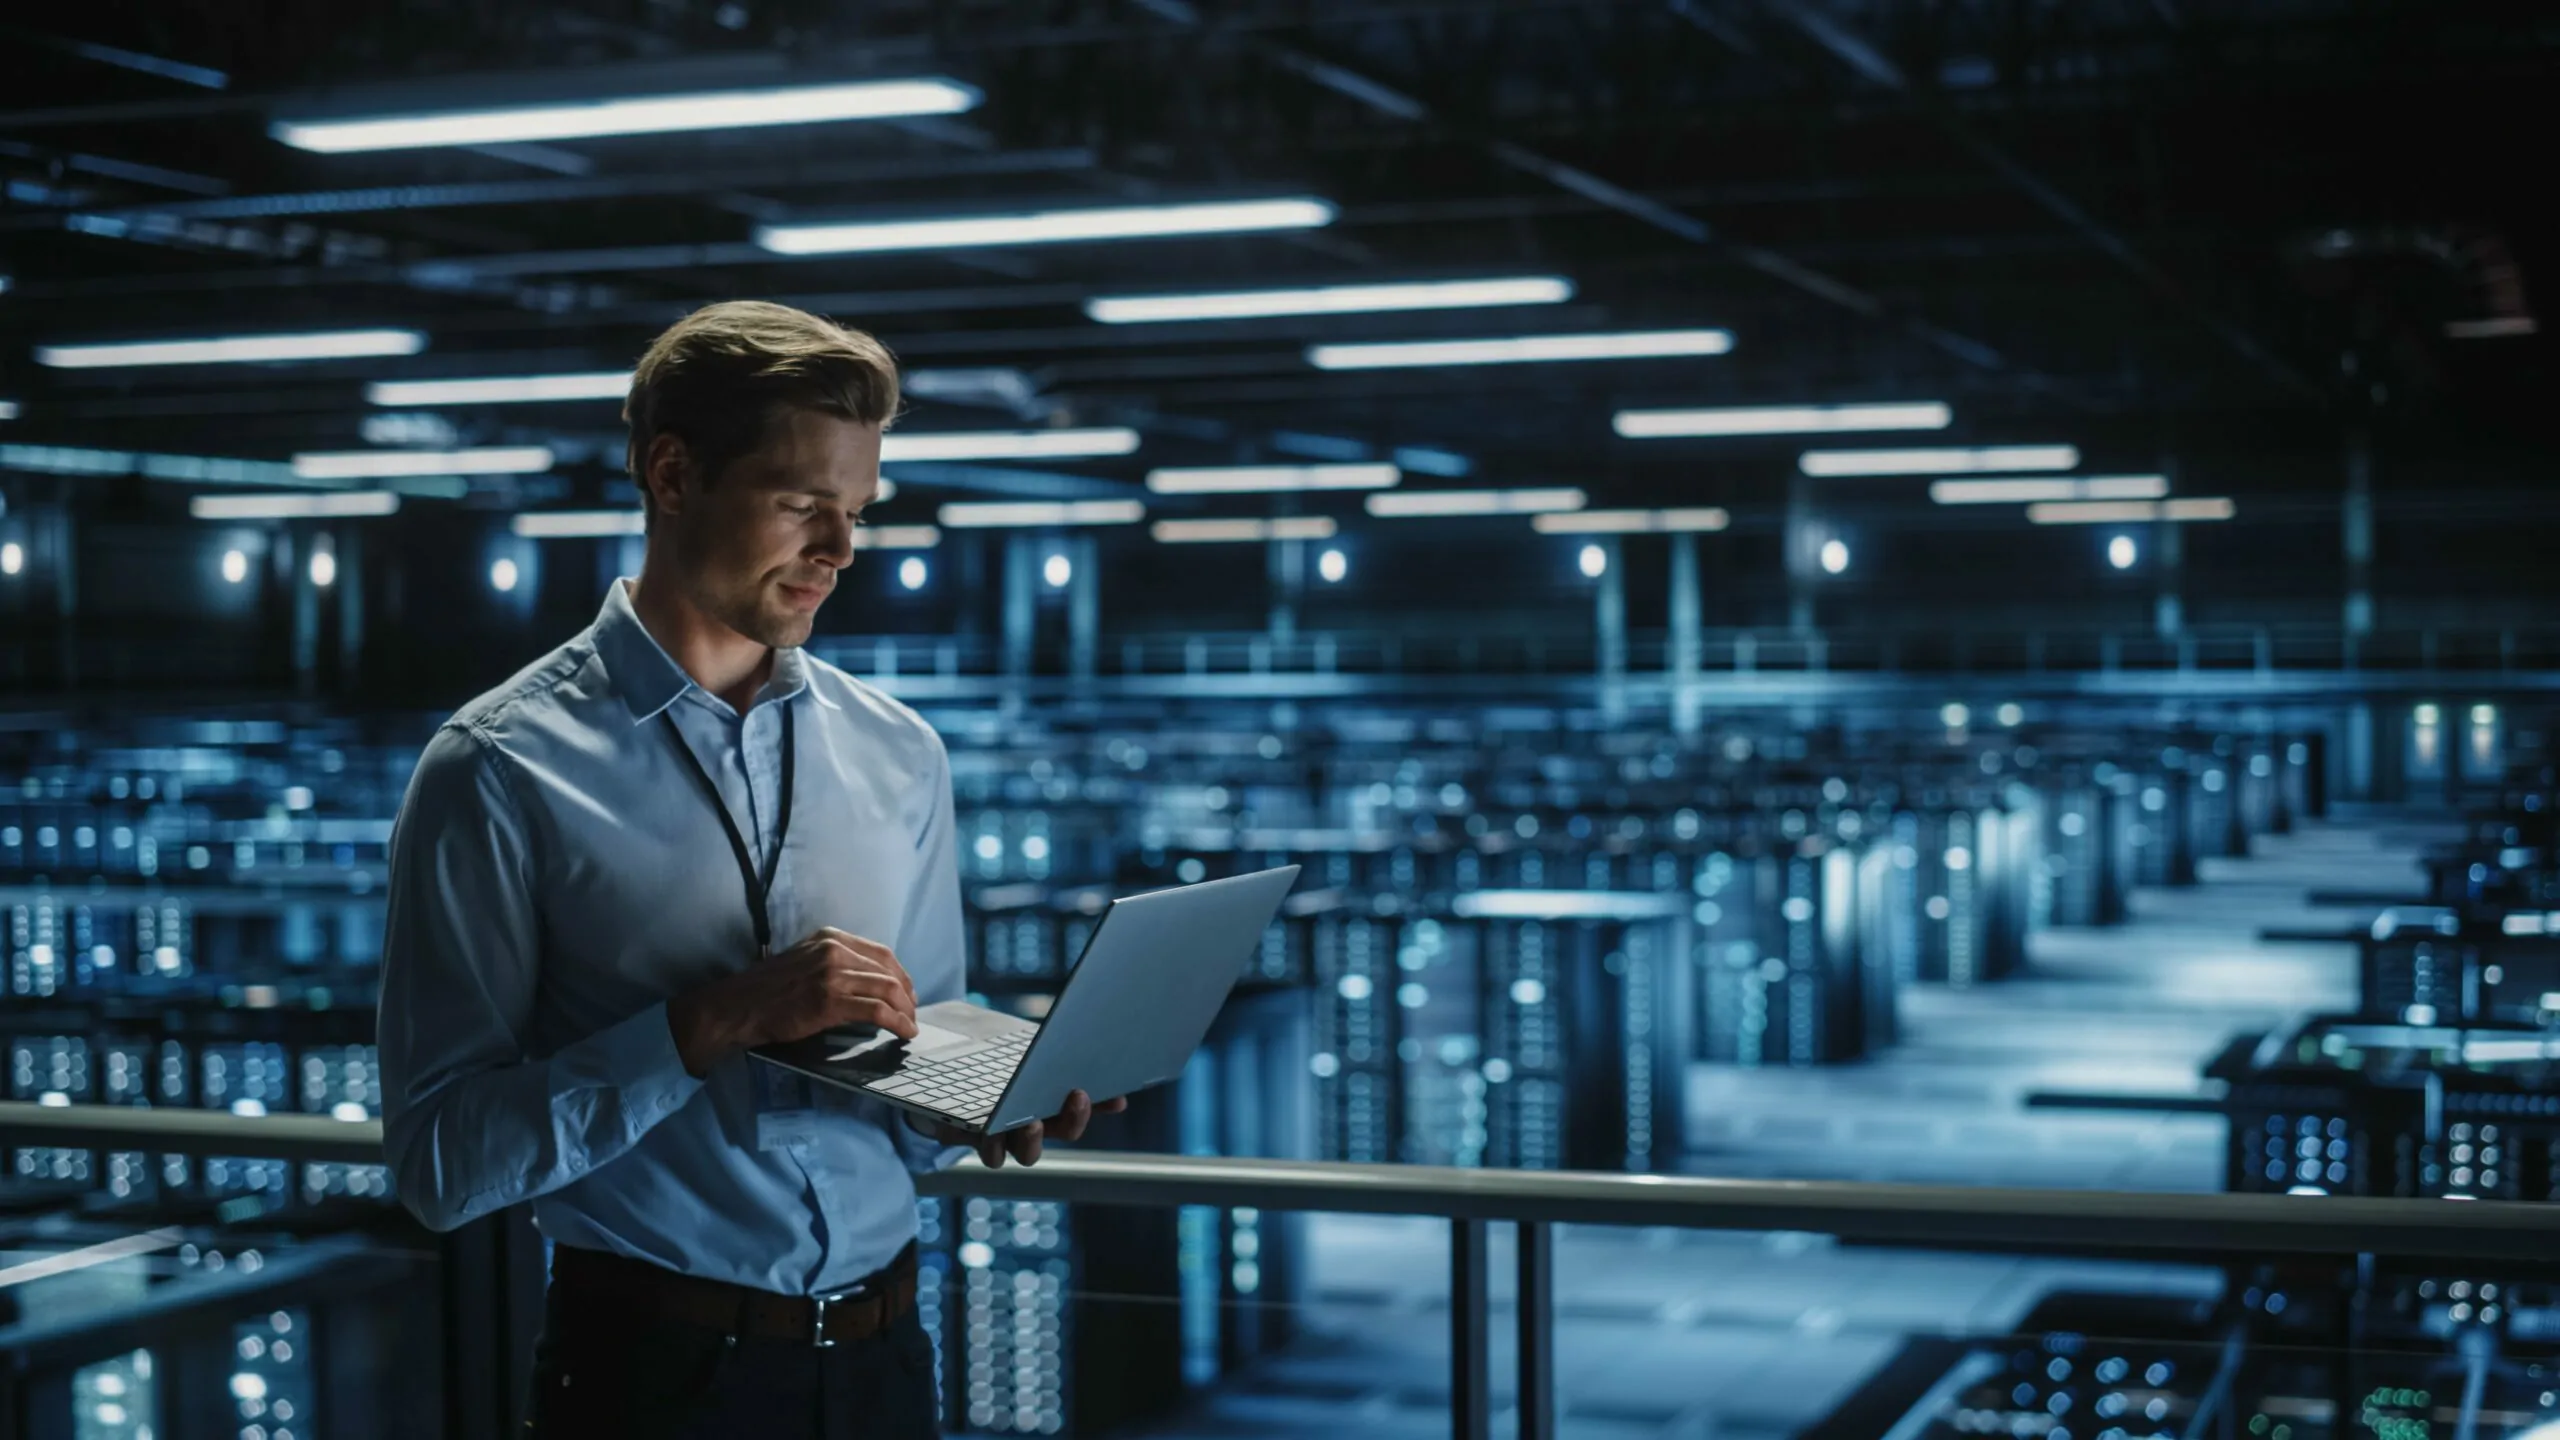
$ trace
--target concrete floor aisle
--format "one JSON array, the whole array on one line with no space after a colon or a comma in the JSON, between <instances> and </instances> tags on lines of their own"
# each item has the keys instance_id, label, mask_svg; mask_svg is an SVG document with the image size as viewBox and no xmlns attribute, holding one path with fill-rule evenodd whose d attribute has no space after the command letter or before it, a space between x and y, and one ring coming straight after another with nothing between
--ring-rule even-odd
<instances>
[{"instance_id":1,"label":"concrete floor aisle","mask_svg":"<svg viewBox=\"0 0 2560 1440\"><path fill-rule=\"evenodd\" d=\"M2027 974L1968 991L1925 986L1904 1000L1904 1042L1868 1063L1807 1072L1697 1066L1689 1087L1692 1174L2026 1186L2210 1190L2220 1188L2223 1122L2211 1116L2025 1110L2031 1091L2194 1094L2198 1066L2236 1033L2354 1002L2352 945L2262 941L2262 928L2343 930L2372 912L2309 906L2312 889L2416 893L2416 847L2433 836L2424 821L2371 815L2311 825L2260 841L2249 858L2207 860L2199 887L2136 893L2125 926L2036 935ZM1560 1238L1556 1340L1565 1434L1577 1440L1783 1440L1830 1413L1915 1335L1998 1335L2058 1288L2212 1295L2218 1275L2190 1268L1836 1248L1819 1236L1580 1229ZM1325 1216L1306 1222L1311 1283L1299 1344L1209 1391L1183 1421L1146 1432L1155 1437L1420 1437L1446 1434L1446 1232L1434 1221ZM1495 1335L1512 1323L1497 1251ZM1497 1392L1505 1391L1510 1357L1496 1354Z\"/></svg>"}]
</instances>

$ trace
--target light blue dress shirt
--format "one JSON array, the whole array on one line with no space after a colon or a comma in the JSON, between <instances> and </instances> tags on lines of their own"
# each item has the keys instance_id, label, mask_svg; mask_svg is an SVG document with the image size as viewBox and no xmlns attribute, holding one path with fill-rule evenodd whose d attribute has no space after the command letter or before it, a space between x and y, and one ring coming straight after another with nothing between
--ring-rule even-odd
<instances>
[{"instance_id":1,"label":"light blue dress shirt","mask_svg":"<svg viewBox=\"0 0 2560 1440\"><path fill-rule=\"evenodd\" d=\"M768 902L777 949L829 925L891 945L927 1004L963 993L965 949L948 756L937 734L909 709L826 663L782 650L766 687L743 716L693 682L644 629L618 581L593 627L454 715L426 748L393 831L379 1020L387 1157L404 1205L439 1231L526 1200L552 1241L629 1256L682 1272L791 1295L833 1292L888 1263L916 1232L914 1172L963 1154L918 1135L885 1103L787 1077L739 1054L692 1078L673 1045L666 1001L757 959L746 891L720 822L659 717L670 713L762 863L772 854L780 804L782 710L793 708L798 793Z\"/></svg>"}]
</instances>

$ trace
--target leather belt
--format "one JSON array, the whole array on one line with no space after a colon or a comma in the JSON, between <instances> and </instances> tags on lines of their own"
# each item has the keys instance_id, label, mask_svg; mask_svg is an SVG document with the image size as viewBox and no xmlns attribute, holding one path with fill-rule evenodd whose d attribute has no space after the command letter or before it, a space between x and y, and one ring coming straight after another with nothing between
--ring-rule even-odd
<instances>
[{"instance_id":1,"label":"leather belt","mask_svg":"<svg viewBox=\"0 0 2560 1440\"><path fill-rule=\"evenodd\" d=\"M636 1309L662 1319L741 1336L797 1341L819 1347L871 1339L914 1308L918 1273L915 1248L911 1243L892 1263L844 1290L817 1296L791 1296L674 1272L643 1261L564 1245L553 1246L552 1282L573 1303Z\"/></svg>"}]
</instances>

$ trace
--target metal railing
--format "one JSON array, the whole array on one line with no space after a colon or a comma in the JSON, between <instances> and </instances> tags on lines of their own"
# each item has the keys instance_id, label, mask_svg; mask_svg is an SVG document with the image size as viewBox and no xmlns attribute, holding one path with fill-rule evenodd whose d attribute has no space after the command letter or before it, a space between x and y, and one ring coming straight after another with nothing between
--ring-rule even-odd
<instances>
[{"instance_id":1,"label":"metal railing","mask_svg":"<svg viewBox=\"0 0 2560 1440\"><path fill-rule=\"evenodd\" d=\"M2537 1264L2560 1263L2560 1209L2530 1204L2232 1194L2177 1194L1722 1179L1641 1174L1524 1171L1056 1151L1035 1167L988 1170L972 1162L919 1180L923 1194L1123 1206L1194 1206L1428 1216L1451 1223L1452 1435L1484 1440L1492 1421L1488 1225L1500 1221L1517 1226L1518 1433L1522 1440L1553 1440L1556 1414L1552 1335L1554 1227L1560 1224L1817 1233L1860 1244L2136 1258L2185 1263L2258 1256L2382 1256ZM213 1112L0 1103L0 1144L379 1164L380 1124L298 1116L251 1118Z\"/></svg>"}]
</instances>

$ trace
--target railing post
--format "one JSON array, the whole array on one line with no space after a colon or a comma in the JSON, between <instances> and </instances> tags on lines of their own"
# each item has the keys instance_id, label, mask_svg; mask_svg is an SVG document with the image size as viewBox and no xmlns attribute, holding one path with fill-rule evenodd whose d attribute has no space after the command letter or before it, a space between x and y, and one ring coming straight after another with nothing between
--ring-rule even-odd
<instances>
[{"instance_id":1,"label":"railing post","mask_svg":"<svg viewBox=\"0 0 2560 1440\"><path fill-rule=\"evenodd\" d=\"M1517 1224L1517 1440L1554 1440L1560 1400L1555 1390L1553 1355L1553 1227L1545 1222L1522 1221Z\"/></svg>"},{"instance_id":2,"label":"railing post","mask_svg":"<svg viewBox=\"0 0 2560 1440\"><path fill-rule=\"evenodd\" d=\"M1491 1403L1487 1221L1461 1218L1451 1220L1450 1256L1451 1434L1454 1440L1490 1440Z\"/></svg>"}]
</instances>

